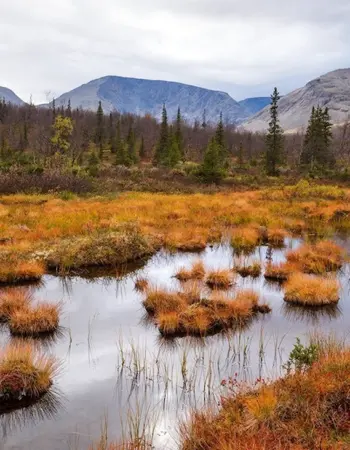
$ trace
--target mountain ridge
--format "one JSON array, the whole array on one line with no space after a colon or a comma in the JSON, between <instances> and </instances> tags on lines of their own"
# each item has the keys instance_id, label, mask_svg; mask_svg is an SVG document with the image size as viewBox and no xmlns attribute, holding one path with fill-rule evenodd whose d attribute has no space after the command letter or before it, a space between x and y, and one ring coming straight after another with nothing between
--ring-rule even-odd
<instances>
[{"instance_id":1,"label":"mountain ridge","mask_svg":"<svg viewBox=\"0 0 350 450\"><path fill-rule=\"evenodd\" d=\"M4 99L6 102L13 103L11 104L22 105L26 103L19 97L10 89L6 87L0 86L0 100Z\"/></svg>"}]
</instances>

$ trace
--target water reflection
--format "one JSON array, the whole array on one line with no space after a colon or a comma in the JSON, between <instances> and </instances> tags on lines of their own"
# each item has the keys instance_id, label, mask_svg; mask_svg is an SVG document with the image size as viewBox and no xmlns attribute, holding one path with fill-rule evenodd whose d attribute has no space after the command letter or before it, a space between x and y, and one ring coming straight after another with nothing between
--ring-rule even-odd
<instances>
[{"instance_id":1,"label":"water reflection","mask_svg":"<svg viewBox=\"0 0 350 450\"><path fill-rule=\"evenodd\" d=\"M326 320L335 320L341 316L342 312L341 308L337 305L331 305L316 307L309 307L297 305L293 305L285 302L282 306L282 312L287 320L296 321L303 321L308 324L314 326L318 325Z\"/></svg>"},{"instance_id":2,"label":"water reflection","mask_svg":"<svg viewBox=\"0 0 350 450\"><path fill-rule=\"evenodd\" d=\"M15 403L9 404L0 403L0 423L1 437L4 439L11 433L15 431L28 426L34 426L43 421L46 420L54 419L57 414L62 411L64 401L62 393L59 391L51 388L50 391L43 395L40 399L35 401L27 398Z\"/></svg>"}]
</instances>

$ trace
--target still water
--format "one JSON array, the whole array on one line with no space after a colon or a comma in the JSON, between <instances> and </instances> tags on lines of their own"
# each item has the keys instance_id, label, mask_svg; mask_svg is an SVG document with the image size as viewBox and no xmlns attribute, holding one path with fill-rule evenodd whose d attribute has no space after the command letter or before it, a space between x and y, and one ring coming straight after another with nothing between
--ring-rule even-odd
<instances>
[{"instance_id":1,"label":"still water","mask_svg":"<svg viewBox=\"0 0 350 450\"><path fill-rule=\"evenodd\" d=\"M134 289L135 278L143 276L158 286L179 287L173 275L180 266L190 266L192 261L201 258L208 269L233 267L234 256L229 245L208 247L202 254L160 252L140 267L125 268L122 275L100 273L82 277L64 278L46 275L40 287L33 287L35 298L54 302L63 301L62 330L55 340L35 343L62 361L62 370L56 381L54 390L36 405L0 415L0 449L43 450L86 449L99 438L102 428L106 429L111 440L129 436L132 429L154 435L154 447L160 449L176 449L178 445L178 426L192 408L216 403L222 391L220 380L237 375L237 379L252 383L258 376L272 379L281 374L281 366L287 359L296 337L307 339L307 335L315 330L325 333L331 332L344 339L350 332L350 266L344 266L337 276L341 282L341 298L337 308L310 310L285 304L280 284L266 282L263 276L256 279L238 277L233 290L242 287L256 289L273 309L269 315L259 315L244 329L239 332L215 335L204 339L181 338L170 341L162 340L157 329L147 318L141 303L143 296ZM283 260L285 250L269 250L263 245L251 257L265 263L269 257L275 262ZM4 326L0 331L0 346L12 339ZM301 243L296 240L289 240L286 248L294 248ZM338 240L341 246L347 247L350 242Z\"/></svg>"}]
</instances>

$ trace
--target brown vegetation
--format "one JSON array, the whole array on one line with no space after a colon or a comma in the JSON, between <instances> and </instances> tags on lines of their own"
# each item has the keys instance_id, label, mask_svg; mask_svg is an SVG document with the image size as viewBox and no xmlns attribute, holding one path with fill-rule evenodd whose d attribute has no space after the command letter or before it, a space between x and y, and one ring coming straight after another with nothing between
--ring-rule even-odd
<instances>
[{"instance_id":1,"label":"brown vegetation","mask_svg":"<svg viewBox=\"0 0 350 450\"><path fill-rule=\"evenodd\" d=\"M57 305L45 303L41 303L36 306L20 309L12 313L9 320L9 327L12 334L23 336L39 336L43 334L55 332L58 328L61 308L60 305Z\"/></svg>"},{"instance_id":2,"label":"brown vegetation","mask_svg":"<svg viewBox=\"0 0 350 450\"><path fill-rule=\"evenodd\" d=\"M231 270L225 269L221 269L219 270L215 270L209 271L206 277L206 283L210 288L217 289L228 289L233 285L234 279L234 275Z\"/></svg>"},{"instance_id":3,"label":"brown vegetation","mask_svg":"<svg viewBox=\"0 0 350 450\"><path fill-rule=\"evenodd\" d=\"M193 263L190 269L187 269L183 267L181 267L178 271L175 276L179 281L197 280L201 280L204 278L205 274L205 268L203 262L199 260Z\"/></svg>"},{"instance_id":4,"label":"brown vegetation","mask_svg":"<svg viewBox=\"0 0 350 450\"><path fill-rule=\"evenodd\" d=\"M339 284L337 280L329 278L318 277L299 273L296 273L291 276L285 285L285 295L284 300L288 302L308 306L319 306L333 304L339 302Z\"/></svg>"},{"instance_id":5,"label":"brown vegetation","mask_svg":"<svg viewBox=\"0 0 350 450\"><path fill-rule=\"evenodd\" d=\"M285 262L281 262L283 263L269 263L266 267L264 275L265 278L271 280L282 281L286 281L296 268L292 266L292 265Z\"/></svg>"},{"instance_id":6,"label":"brown vegetation","mask_svg":"<svg viewBox=\"0 0 350 450\"><path fill-rule=\"evenodd\" d=\"M237 228L233 233L231 239L231 244L234 249L238 252L248 252L253 250L257 246L258 246L261 240L261 236L258 229L245 227L246 228Z\"/></svg>"},{"instance_id":7,"label":"brown vegetation","mask_svg":"<svg viewBox=\"0 0 350 450\"><path fill-rule=\"evenodd\" d=\"M181 450L292 450L345 449L349 447L349 435L350 353L348 349L333 346L333 348L319 350L318 360L306 371L298 370L268 385L262 381L255 389L238 390L238 394L230 394L222 399L221 408L218 412L210 411L198 411L193 413L190 422L181 427Z\"/></svg>"},{"instance_id":8,"label":"brown vegetation","mask_svg":"<svg viewBox=\"0 0 350 450\"><path fill-rule=\"evenodd\" d=\"M27 289L23 288L12 288L1 292L0 295L0 321L6 321L10 319L12 315L19 311L28 309L32 300L32 296L31 292Z\"/></svg>"},{"instance_id":9,"label":"brown vegetation","mask_svg":"<svg viewBox=\"0 0 350 450\"><path fill-rule=\"evenodd\" d=\"M138 278L135 282L135 289L141 292L144 292L149 287L149 283L147 279L143 278Z\"/></svg>"},{"instance_id":10,"label":"brown vegetation","mask_svg":"<svg viewBox=\"0 0 350 450\"><path fill-rule=\"evenodd\" d=\"M14 345L10 345L1 351L0 358L0 396L5 400L13 401L14 400L19 400L23 397L37 398L49 390L52 384L53 378L57 373L59 366L57 360L52 357L46 357L29 344L19 343Z\"/></svg>"},{"instance_id":11,"label":"brown vegetation","mask_svg":"<svg viewBox=\"0 0 350 450\"><path fill-rule=\"evenodd\" d=\"M253 261L252 263L248 264L236 264L234 268L235 271L243 277L247 277L250 276L255 278L260 276L262 270L261 265L259 261Z\"/></svg>"},{"instance_id":12,"label":"brown vegetation","mask_svg":"<svg viewBox=\"0 0 350 450\"><path fill-rule=\"evenodd\" d=\"M45 272L45 268L43 263L35 261L3 261L0 266L0 284L16 284L26 282L30 282L39 281Z\"/></svg>"}]
</instances>

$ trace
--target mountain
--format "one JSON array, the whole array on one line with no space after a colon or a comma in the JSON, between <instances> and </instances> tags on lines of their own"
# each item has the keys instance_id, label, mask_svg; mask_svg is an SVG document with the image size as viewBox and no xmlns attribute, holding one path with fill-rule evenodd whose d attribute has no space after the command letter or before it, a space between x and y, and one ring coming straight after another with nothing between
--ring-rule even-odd
<instances>
[{"instance_id":1,"label":"mountain","mask_svg":"<svg viewBox=\"0 0 350 450\"><path fill-rule=\"evenodd\" d=\"M67 105L70 98L72 108L80 107L96 111L100 100L105 113L115 110L142 115L148 113L155 117L160 118L163 103L166 104L169 120L175 119L178 107L180 107L184 118L191 122L197 119L202 122L204 110L206 113L206 121L211 122L217 122L222 111L225 122L234 123L241 122L251 115L248 110L237 102L226 93L174 82L130 78L115 76L108 76L92 81L62 95L55 100L57 106Z\"/></svg>"},{"instance_id":2,"label":"mountain","mask_svg":"<svg viewBox=\"0 0 350 450\"><path fill-rule=\"evenodd\" d=\"M261 110L265 107L271 102L271 98L269 97L257 97L253 98L249 98L242 100L238 102L246 111L250 116L252 116Z\"/></svg>"},{"instance_id":3,"label":"mountain","mask_svg":"<svg viewBox=\"0 0 350 450\"><path fill-rule=\"evenodd\" d=\"M18 105L23 105L24 103L24 101L19 98L13 91L5 87L1 87L0 85L0 97L1 101L3 99L7 102Z\"/></svg>"},{"instance_id":4,"label":"mountain","mask_svg":"<svg viewBox=\"0 0 350 450\"><path fill-rule=\"evenodd\" d=\"M350 68L346 69L341 69L327 73L309 82L302 88L298 89L283 97L279 102L279 116L282 127L286 130L291 130L300 129L307 126L313 105L314 106L328 107L331 118L334 123L341 123L350 118ZM269 107L266 107L243 124L244 128L251 131L262 131L267 129L269 120Z\"/></svg>"}]
</instances>

